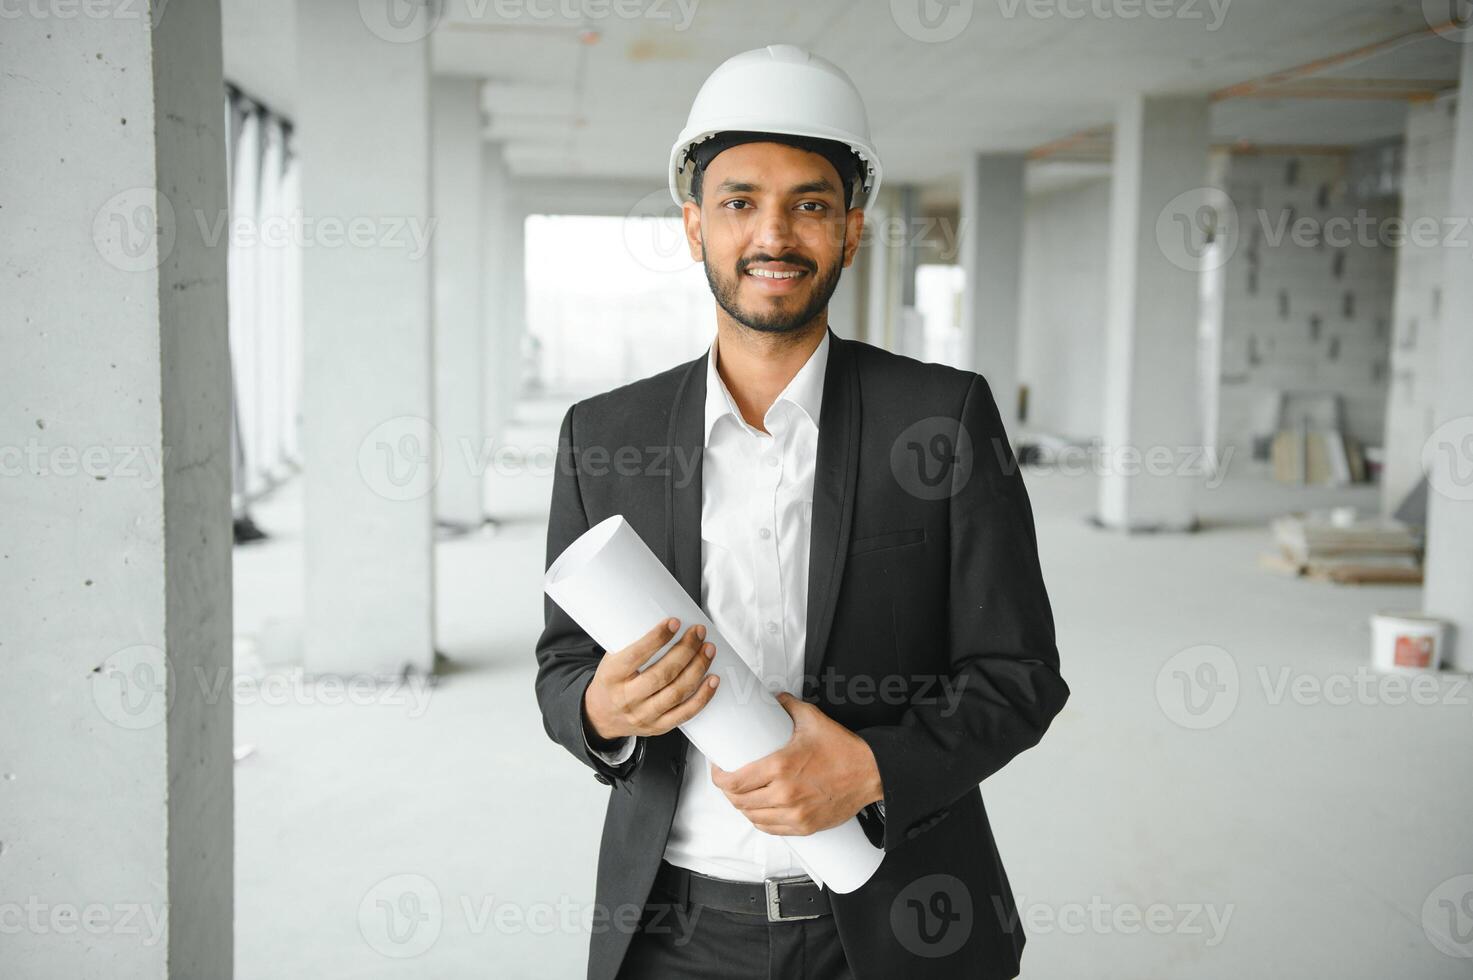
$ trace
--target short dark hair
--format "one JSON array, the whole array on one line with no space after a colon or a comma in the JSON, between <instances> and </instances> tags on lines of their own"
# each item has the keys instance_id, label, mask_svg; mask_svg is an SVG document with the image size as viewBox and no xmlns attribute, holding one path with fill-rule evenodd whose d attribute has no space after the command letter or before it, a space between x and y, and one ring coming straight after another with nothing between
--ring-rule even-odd
<instances>
[{"instance_id":1,"label":"short dark hair","mask_svg":"<svg viewBox=\"0 0 1473 980\"><path fill-rule=\"evenodd\" d=\"M702 188L704 171L714 157L726 149L749 142L774 142L792 146L824 157L833 165L841 180L845 210L852 208L854 189L863 170L862 161L850 147L838 141L812 137L749 131L728 131L720 133L691 147L685 156L693 167L690 189L691 197L698 205L702 203Z\"/></svg>"}]
</instances>

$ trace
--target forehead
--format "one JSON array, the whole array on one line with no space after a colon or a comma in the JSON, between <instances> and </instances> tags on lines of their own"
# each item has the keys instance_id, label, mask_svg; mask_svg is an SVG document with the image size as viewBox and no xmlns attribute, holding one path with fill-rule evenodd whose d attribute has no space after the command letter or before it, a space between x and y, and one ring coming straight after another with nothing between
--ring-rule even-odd
<instances>
[{"instance_id":1,"label":"forehead","mask_svg":"<svg viewBox=\"0 0 1473 980\"><path fill-rule=\"evenodd\" d=\"M779 142L749 142L719 152L706 167L704 181L708 188L714 188L719 182L727 179L753 183L789 185L825 178L832 184L836 192L842 192L842 180L831 162L822 155Z\"/></svg>"}]
</instances>

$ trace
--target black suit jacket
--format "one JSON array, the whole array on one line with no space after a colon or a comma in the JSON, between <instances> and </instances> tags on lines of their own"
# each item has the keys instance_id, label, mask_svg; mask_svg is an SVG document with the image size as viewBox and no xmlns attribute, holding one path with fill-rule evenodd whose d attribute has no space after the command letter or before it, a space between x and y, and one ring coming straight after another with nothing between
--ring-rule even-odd
<instances>
[{"instance_id":1,"label":"black suit jacket","mask_svg":"<svg viewBox=\"0 0 1473 980\"><path fill-rule=\"evenodd\" d=\"M977 373L922 362L830 333L814 478L804 698L865 739L874 752L884 787L886 819L861 821L885 857L873 879L851 894L830 896L850 968L860 980L1015 977L1025 939L978 785L1041 737L1070 694L1060 674L1052 614L1042 578L1030 504L988 383ZM587 527L621 513L699 605L701 593L701 482L706 356L574 404L562 419L547 538L548 565ZM590 754L584 741L582 695L604 650L546 596L545 628L538 641L536 692L548 734L612 787L600 847L588 980L614 979L663 854L679 791L688 743L681 731L639 740L633 758L617 768Z\"/></svg>"}]
</instances>

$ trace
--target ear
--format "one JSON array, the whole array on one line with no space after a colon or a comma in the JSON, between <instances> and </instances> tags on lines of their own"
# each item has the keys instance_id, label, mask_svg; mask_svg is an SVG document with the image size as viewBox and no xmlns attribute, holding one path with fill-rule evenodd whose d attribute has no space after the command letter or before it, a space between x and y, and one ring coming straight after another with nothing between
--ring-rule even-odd
<instances>
[{"instance_id":1,"label":"ear","mask_svg":"<svg viewBox=\"0 0 1473 980\"><path fill-rule=\"evenodd\" d=\"M850 267L861 243L861 237L864 225L865 214L863 208L850 208L846 214L845 219L846 223L845 242L842 268Z\"/></svg>"},{"instance_id":2,"label":"ear","mask_svg":"<svg viewBox=\"0 0 1473 980\"><path fill-rule=\"evenodd\" d=\"M690 254L693 261L704 262L704 250L701 235L701 219L700 206L692 201L688 200L682 203L682 220Z\"/></svg>"}]
</instances>

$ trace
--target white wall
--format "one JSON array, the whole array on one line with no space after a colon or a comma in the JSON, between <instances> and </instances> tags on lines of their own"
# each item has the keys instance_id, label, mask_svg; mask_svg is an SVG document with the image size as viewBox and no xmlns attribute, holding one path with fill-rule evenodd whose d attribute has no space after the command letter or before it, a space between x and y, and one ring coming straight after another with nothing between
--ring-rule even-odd
<instances>
[{"instance_id":1,"label":"white wall","mask_svg":"<svg viewBox=\"0 0 1473 980\"><path fill-rule=\"evenodd\" d=\"M1233 155L1226 170L1225 189L1236 207L1238 244L1223 270L1222 346L1218 436L1220 447L1246 459L1267 404L1278 390L1340 394L1348 433L1364 443L1379 444L1382 438L1396 249L1374 240L1396 210L1394 197L1358 198L1350 192L1350 158L1339 154L1287 155ZM1314 245L1314 229L1323 232ZM1305 231L1295 236L1296 222Z\"/></svg>"},{"instance_id":2,"label":"white wall","mask_svg":"<svg viewBox=\"0 0 1473 980\"><path fill-rule=\"evenodd\" d=\"M1085 439L1101 436L1107 247L1110 185L1108 177L1029 196L1025 210L1023 281L1020 347L1020 382L1030 388L1027 427Z\"/></svg>"}]
</instances>

